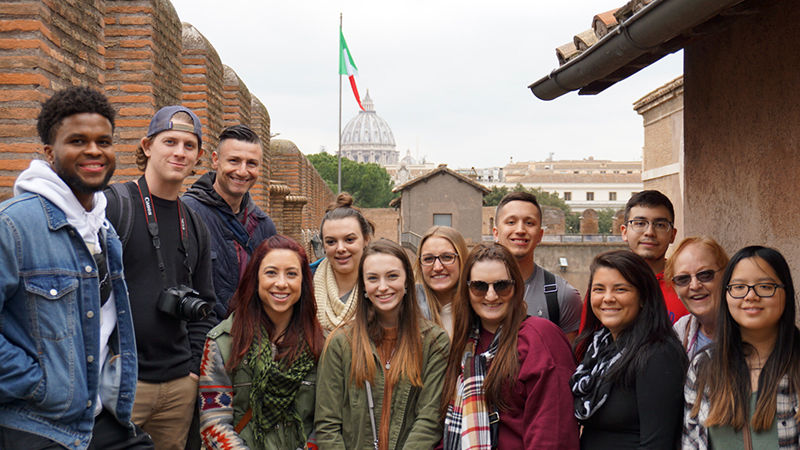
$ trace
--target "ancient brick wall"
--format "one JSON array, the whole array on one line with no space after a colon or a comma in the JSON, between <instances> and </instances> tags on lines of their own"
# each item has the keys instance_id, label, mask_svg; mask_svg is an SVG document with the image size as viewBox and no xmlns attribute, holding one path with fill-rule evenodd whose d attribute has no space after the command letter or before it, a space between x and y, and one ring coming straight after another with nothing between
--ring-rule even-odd
<instances>
[{"instance_id":1,"label":"ancient brick wall","mask_svg":"<svg viewBox=\"0 0 800 450\"><path fill-rule=\"evenodd\" d=\"M232 68L225 66L211 43L191 24L182 22L169 0L77 0L69 2L40 1L0 1L0 166L0 198L9 196L15 178L42 149L35 126L41 103L57 90L73 85L84 85L104 90L117 111L115 138L117 165L114 181L134 179L141 175L135 163L135 152L153 114L163 106L180 103L192 109L203 122L203 147L205 154L198 175L210 169L211 153L216 147L216 138L224 127L239 123L249 124L260 135L264 151L262 176L252 190L253 198L272 216L281 232L302 239L301 228L316 227L333 195L298 148L274 162L270 142L270 117L266 107L248 88ZM284 169L273 175L276 165Z\"/></svg>"}]
</instances>

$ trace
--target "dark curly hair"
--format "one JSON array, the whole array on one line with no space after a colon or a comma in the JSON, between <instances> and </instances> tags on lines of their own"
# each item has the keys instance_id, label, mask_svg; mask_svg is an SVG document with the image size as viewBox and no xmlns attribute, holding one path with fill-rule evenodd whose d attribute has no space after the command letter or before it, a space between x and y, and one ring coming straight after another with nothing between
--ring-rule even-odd
<instances>
[{"instance_id":1,"label":"dark curly hair","mask_svg":"<svg viewBox=\"0 0 800 450\"><path fill-rule=\"evenodd\" d=\"M93 89L86 87L71 87L57 92L43 103L41 111L37 119L37 130L43 144L48 145L52 144L54 137L64 118L81 113L97 113L109 120L113 132L115 125L115 112L105 95Z\"/></svg>"}]
</instances>

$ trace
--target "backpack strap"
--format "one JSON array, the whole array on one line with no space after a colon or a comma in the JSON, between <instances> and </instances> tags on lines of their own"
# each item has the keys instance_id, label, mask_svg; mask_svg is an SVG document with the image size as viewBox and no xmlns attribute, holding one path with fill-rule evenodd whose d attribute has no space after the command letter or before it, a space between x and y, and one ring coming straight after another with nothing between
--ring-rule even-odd
<instances>
[{"instance_id":1,"label":"backpack strap","mask_svg":"<svg viewBox=\"0 0 800 450\"><path fill-rule=\"evenodd\" d=\"M136 185L132 182L110 184L104 191L108 201L106 211L106 215L109 221L114 225L121 242L123 250L126 248L127 243L130 238L133 226L133 198L131 192L131 187Z\"/></svg>"},{"instance_id":2,"label":"backpack strap","mask_svg":"<svg viewBox=\"0 0 800 450\"><path fill-rule=\"evenodd\" d=\"M557 325L560 325L560 311L558 301L558 287L556 283L555 275L543 268L544 276L544 292L548 310L549 320Z\"/></svg>"}]
</instances>

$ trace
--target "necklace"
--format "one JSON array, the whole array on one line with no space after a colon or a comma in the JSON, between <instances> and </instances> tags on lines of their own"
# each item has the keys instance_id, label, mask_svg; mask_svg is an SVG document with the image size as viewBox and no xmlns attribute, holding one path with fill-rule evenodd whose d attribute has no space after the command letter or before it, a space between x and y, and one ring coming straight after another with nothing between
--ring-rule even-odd
<instances>
[{"instance_id":1,"label":"necklace","mask_svg":"<svg viewBox=\"0 0 800 450\"><path fill-rule=\"evenodd\" d=\"M391 353L386 361L385 365L385 369L388 370L390 369L391 365L390 363L393 356L395 352L396 348L396 347L393 346Z\"/></svg>"}]
</instances>

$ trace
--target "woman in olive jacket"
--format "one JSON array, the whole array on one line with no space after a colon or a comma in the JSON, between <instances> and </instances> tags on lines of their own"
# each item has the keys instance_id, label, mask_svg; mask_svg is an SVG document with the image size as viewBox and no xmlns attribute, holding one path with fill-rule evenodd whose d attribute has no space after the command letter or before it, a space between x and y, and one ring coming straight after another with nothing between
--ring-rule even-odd
<instances>
[{"instance_id":1,"label":"woman in olive jacket","mask_svg":"<svg viewBox=\"0 0 800 450\"><path fill-rule=\"evenodd\" d=\"M420 317L411 265L403 249L393 242L383 240L368 244L359 267L357 305L354 319L333 332L329 337L318 368L317 405L315 416L316 439L320 449L375 448L380 450L433 448L440 441L442 431L439 414L440 399L450 339L444 330Z\"/></svg>"},{"instance_id":2,"label":"woman in olive jacket","mask_svg":"<svg viewBox=\"0 0 800 450\"><path fill-rule=\"evenodd\" d=\"M295 241L277 234L263 242L254 252L231 303L231 315L209 332L202 359L199 385L200 403L200 433L207 448L244 449L303 449L313 434L313 424L317 363L324 341L321 327L317 319L310 271L305 252Z\"/></svg>"}]
</instances>

